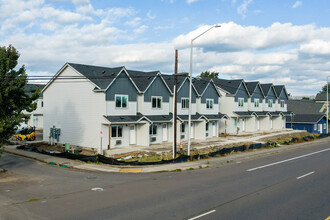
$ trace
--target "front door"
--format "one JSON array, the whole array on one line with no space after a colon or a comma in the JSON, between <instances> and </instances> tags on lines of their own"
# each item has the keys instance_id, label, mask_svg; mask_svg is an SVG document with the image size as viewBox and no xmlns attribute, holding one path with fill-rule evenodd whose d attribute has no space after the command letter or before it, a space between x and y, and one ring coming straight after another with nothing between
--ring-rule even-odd
<instances>
[{"instance_id":1,"label":"front door","mask_svg":"<svg viewBox=\"0 0 330 220\"><path fill-rule=\"evenodd\" d=\"M165 122L162 126L162 141L167 141L167 125Z\"/></svg>"},{"instance_id":2,"label":"front door","mask_svg":"<svg viewBox=\"0 0 330 220\"><path fill-rule=\"evenodd\" d=\"M242 122L242 129L241 127L242 131L245 131L245 119L243 117Z\"/></svg>"},{"instance_id":3,"label":"front door","mask_svg":"<svg viewBox=\"0 0 330 220\"><path fill-rule=\"evenodd\" d=\"M322 133L322 124L318 124L318 127L319 133Z\"/></svg>"},{"instance_id":4,"label":"front door","mask_svg":"<svg viewBox=\"0 0 330 220\"><path fill-rule=\"evenodd\" d=\"M135 125L131 125L130 128L130 143L131 145L136 144L135 128Z\"/></svg>"},{"instance_id":5,"label":"front door","mask_svg":"<svg viewBox=\"0 0 330 220\"><path fill-rule=\"evenodd\" d=\"M273 121L271 117L270 119L270 129L274 128L273 127Z\"/></svg>"},{"instance_id":6,"label":"front door","mask_svg":"<svg viewBox=\"0 0 330 220\"><path fill-rule=\"evenodd\" d=\"M216 122L212 122L213 133L213 137L217 136L216 135Z\"/></svg>"}]
</instances>

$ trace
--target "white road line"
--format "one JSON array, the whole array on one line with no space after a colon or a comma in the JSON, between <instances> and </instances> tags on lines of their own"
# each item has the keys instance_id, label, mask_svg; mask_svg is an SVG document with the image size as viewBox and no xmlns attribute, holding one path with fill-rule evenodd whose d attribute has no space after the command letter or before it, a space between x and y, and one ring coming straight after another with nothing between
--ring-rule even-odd
<instances>
[{"instance_id":1,"label":"white road line","mask_svg":"<svg viewBox=\"0 0 330 220\"><path fill-rule=\"evenodd\" d=\"M216 211L217 210L212 210L208 212L202 214L189 219L190 220L195 220L196 219L204 216L212 213Z\"/></svg>"},{"instance_id":2,"label":"white road line","mask_svg":"<svg viewBox=\"0 0 330 220\"><path fill-rule=\"evenodd\" d=\"M319 153L326 152L324 151L329 151L330 149L330 148L328 148L323 150L322 150L307 154L292 158L284 160L269 164L261 166L254 168L249 169L246 171L252 171L260 169L271 166L283 163L294 160L298 159L312 155Z\"/></svg>"},{"instance_id":3,"label":"white road line","mask_svg":"<svg viewBox=\"0 0 330 220\"><path fill-rule=\"evenodd\" d=\"M314 173L314 171L311 172L306 174L298 177L295 179L299 179L305 177Z\"/></svg>"}]
</instances>

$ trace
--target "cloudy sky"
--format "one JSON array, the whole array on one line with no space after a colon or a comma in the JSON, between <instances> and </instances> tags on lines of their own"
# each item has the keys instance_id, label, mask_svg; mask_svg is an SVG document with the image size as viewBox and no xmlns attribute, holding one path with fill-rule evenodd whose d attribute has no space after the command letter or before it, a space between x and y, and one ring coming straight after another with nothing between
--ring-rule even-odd
<instances>
[{"instance_id":1,"label":"cloudy sky","mask_svg":"<svg viewBox=\"0 0 330 220\"><path fill-rule=\"evenodd\" d=\"M190 40L214 24L221 24L220 28L213 29L195 41L193 70L194 76L205 70L220 72L221 79L242 78L249 81L271 82L277 84L285 84L289 93L296 95L315 95L325 83L326 76L330 74L330 1L326 0L208 0L0 0L0 46L7 46L11 44L21 52L20 65L25 64L28 75L53 75L67 62L72 62L113 67L120 66L141 71L158 70L164 73L172 73L174 69L174 50L179 49L179 72L189 72Z\"/></svg>"}]
</instances>

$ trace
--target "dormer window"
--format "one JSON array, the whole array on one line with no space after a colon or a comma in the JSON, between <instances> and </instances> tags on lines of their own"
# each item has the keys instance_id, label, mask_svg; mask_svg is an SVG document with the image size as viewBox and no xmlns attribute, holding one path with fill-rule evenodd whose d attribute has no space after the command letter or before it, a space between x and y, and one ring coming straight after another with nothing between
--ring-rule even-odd
<instances>
[{"instance_id":1,"label":"dormer window","mask_svg":"<svg viewBox=\"0 0 330 220\"><path fill-rule=\"evenodd\" d=\"M269 99L268 102L268 107L271 108L272 108L273 104L273 100L271 99Z\"/></svg>"},{"instance_id":2,"label":"dormer window","mask_svg":"<svg viewBox=\"0 0 330 220\"><path fill-rule=\"evenodd\" d=\"M128 100L128 95L115 95L115 100L116 108L127 108Z\"/></svg>"},{"instance_id":3,"label":"dormer window","mask_svg":"<svg viewBox=\"0 0 330 220\"><path fill-rule=\"evenodd\" d=\"M238 107L244 107L244 98L238 98Z\"/></svg>"},{"instance_id":4,"label":"dormer window","mask_svg":"<svg viewBox=\"0 0 330 220\"><path fill-rule=\"evenodd\" d=\"M259 99L254 99L254 107L258 108L259 107L260 103Z\"/></svg>"},{"instance_id":5,"label":"dormer window","mask_svg":"<svg viewBox=\"0 0 330 220\"><path fill-rule=\"evenodd\" d=\"M285 104L285 102L286 101L282 100L280 102L280 107L283 108L284 108Z\"/></svg>"},{"instance_id":6,"label":"dormer window","mask_svg":"<svg viewBox=\"0 0 330 220\"><path fill-rule=\"evenodd\" d=\"M214 100L212 99L206 99L206 109L213 109Z\"/></svg>"},{"instance_id":7,"label":"dormer window","mask_svg":"<svg viewBox=\"0 0 330 220\"><path fill-rule=\"evenodd\" d=\"M189 98L182 98L181 101L181 108L184 109L188 109L189 107Z\"/></svg>"}]
</instances>

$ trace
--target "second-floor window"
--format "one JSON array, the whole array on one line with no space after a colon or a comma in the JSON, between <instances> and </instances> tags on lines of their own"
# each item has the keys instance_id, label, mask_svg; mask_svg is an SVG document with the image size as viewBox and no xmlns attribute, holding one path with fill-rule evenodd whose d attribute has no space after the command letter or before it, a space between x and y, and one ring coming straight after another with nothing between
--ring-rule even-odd
<instances>
[{"instance_id":1,"label":"second-floor window","mask_svg":"<svg viewBox=\"0 0 330 220\"><path fill-rule=\"evenodd\" d=\"M206 108L209 109L213 109L214 100L212 99L206 99Z\"/></svg>"},{"instance_id":2,"label":"second-floor window","mask_svg":"<svg viewBox=\"0 0 330 220\"><path fill-rule=\"evenodd\" d=\"M272 108L273 104L273 100L271 99L269 99L268 102L268 107L271 108Z\"/></svg>"},{"instance_id":3,"label":"second-floor window","mask_svg":"<svg viewBox=\"0 0 330 220\"><path fill-rule=\"evenodd\" d=\"M280 107L283 108L284 108L285 103L284 100L281 100L280 103Z\"/></svg>"},{"instance_id":4,"label":"second-floor window","mask_svg":"<svg viewBox=\"0 0 330 220\"><path fill-rule=\"evenodd\" d=\"M128 102L128 96L126 95L115 95L115 98L116 108L127 108Z\"/></svg>"},{"instance_id":5,"label":"second-floor window","mask_svg":"<svg viewBox=\"0 0 330 220\"><path fill-rule=\"evenodd\" d=\"M162 105L162 97L160 96L155 96L151 98L152 100L152 108L156 109L160 109Z\"/></svg>"},{"instance_id":6,"label":"second-floor window","mask_svg":"<svg viewBox=\"0 0 330 220\"><path fill-rule=\"evenodd\" d=\"M259 107L260 103L259 99L254 99L254 107L258 108Z\"/></svg>"},{"instance_id":7,"label":"second-floor window","mask_svg":"<svg viewBox=\"0 0 330 220\"><path fill-rule=\"evenodd\" d=\"M122 137L122 126L111 126L111 137L118 138Z\"/></svg>"},{"instance_id":8,"label":"second-floor window","mask_svg":"<svg viewBox=\"0 0 330 220\"><path fill-rule=\"evenodd\" d=\"M188 109L189 107L189 98L182 98L181 101L181 108L184 109Z\"/></svg>"},{"instance_id":9,"label":"second-floor window","mask_svg":"<svg viewBox=\"0 0 330 220\"><path fill-rule=\"evenodd\" d=\"M244 107L244 98L238 98L238 107Z\"/></svg>"}]
</instances>

